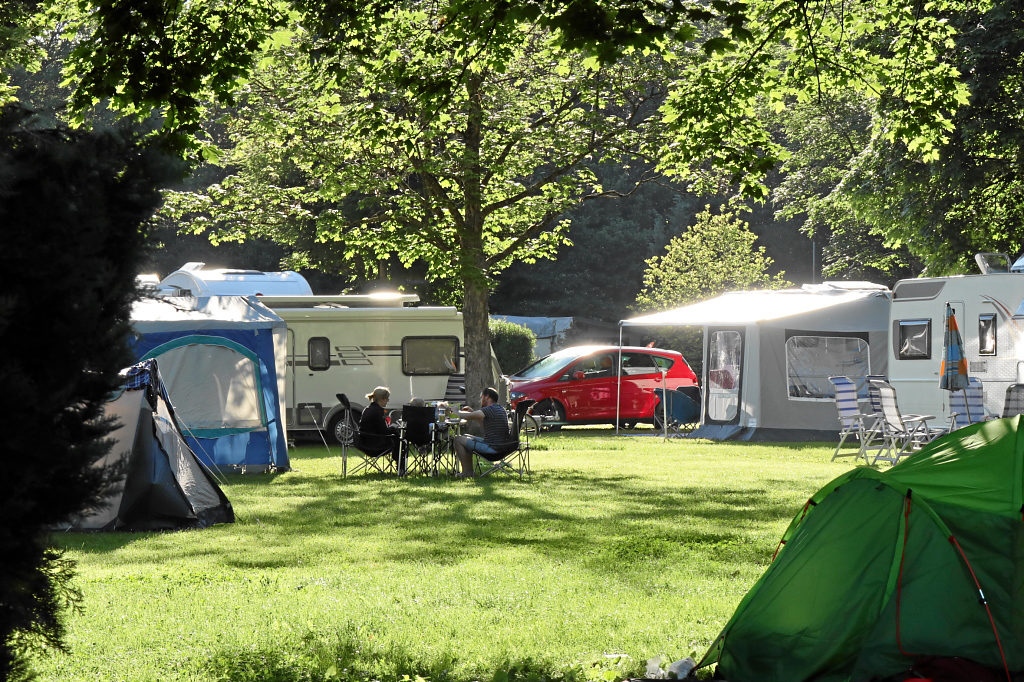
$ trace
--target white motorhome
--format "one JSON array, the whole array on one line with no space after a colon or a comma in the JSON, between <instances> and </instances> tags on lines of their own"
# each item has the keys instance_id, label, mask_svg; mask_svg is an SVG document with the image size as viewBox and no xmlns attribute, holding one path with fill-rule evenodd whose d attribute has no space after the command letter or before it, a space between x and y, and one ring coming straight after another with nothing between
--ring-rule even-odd
<instances>
[{"instance_id":1,"label":"white motorhome","mask_svg":"<svg viewBox=\"0 0 1024 682\"><path fill-rule=\"evenodd\" d=\"M420 300L415 294L382 292L362 295L261 295L259 300L287 323L286 423L289 435L313 435L322 428L339 440L348 439L356 415L345 415L336 395L343 392L355 410L359 411L368 404L364 396L380 384L392 389L391 407L399 408L413 398L464 402L465 347L462 314L454 307L412 306ZM188 280L224 282L221 271L191 268L183 278L180 271L167 276L160 284L192 290ZM292 274L306 282L298 273L254 273L250 291L268 281L265 275ZM245 289L244 271L232 271L231 290ZM493 383L504 393L500 369L492 353Z\"/></svg>"},{"instance_id":2,"label":"white motorhome","mask_svg":"<svg viewBox=\"0 0 1024 682\"><path fill-rule=\"evenodd\" d=\"M949 419L949 394L939 388L939 375L942 359L946 303L952 306L962 338L969 374L984 382L986 412L1000 415L1007 386L1023 379L1018 372L1018 365L1024 358L1024 318L1014 316L1024 298L1024 263L1019 261L1009 268L1009 258L1003 254L977 254L981 274L907 279L895 283L890 314L890 355L888 364L890 383L896 388L901 412L935 416L934 425L940 425Z\"/></svg>"}]
</instances>

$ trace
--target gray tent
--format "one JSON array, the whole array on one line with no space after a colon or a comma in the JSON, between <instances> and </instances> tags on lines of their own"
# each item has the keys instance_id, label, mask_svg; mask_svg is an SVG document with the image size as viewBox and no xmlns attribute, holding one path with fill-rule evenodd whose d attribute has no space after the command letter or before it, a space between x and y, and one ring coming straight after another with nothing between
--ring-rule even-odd
<instances>
[{"instance_id":1,"label":"gray tent","mask_svg":"<svg viewBox=\"0 0 1024 682\"><path fill-rule=\"evenodd\" d=\"M732 292L688 306L620 321L622 327L700 326L704 328L702 387L702 417L700 427L690 435L697 438L774 441L830 440L837 438L839 428L829 376L844 375L858 381L866 397L865 375L886 373L888 322L891 294L887 287L864 282L828 282L789 290Z\"/></svg>"},{"instance_id":2,"label":"gray tent","mask_svg":"<svg viewBox=\"0 0 1024 682\"><path fill-rule=\"evenodd\" d=\"M105 406L106 417L116 417L120 425L110 436L114 444L107 456L96 465L123 467L125 478L100 508L75 520L69 527L85 530L151 530L204 527L217 523L234 522L232 507L217 483L186 443L158 372L155 360L148 360L124 370L126 384L123 391Z\"/></svg>"}]
</instances>

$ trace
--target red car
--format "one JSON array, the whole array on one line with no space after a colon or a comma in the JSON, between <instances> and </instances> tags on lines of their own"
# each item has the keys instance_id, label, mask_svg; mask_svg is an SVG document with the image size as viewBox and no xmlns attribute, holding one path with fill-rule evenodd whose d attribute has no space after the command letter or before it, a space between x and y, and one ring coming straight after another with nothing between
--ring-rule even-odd
<instances>
[{"instance_id":1,"label":"red car","mask_svg":"<svg viewBox=\"0 0 1024 682\"><path fill-rule=\"evenodd\" d=\"M564 349L540 359L509 378L511 385L510 399L513 405L524 399L536 400L532 413L556 424L614 423L616 418L617 375L616 366L620 350L618 346L577 346ZM653 390L664 385L671 389L697 386L697 378L682 355L676 351L642 347L621 347L622 366L621 395L619 418L627 427L639 421L655 421L661 417L656 410L659 401Z\"/></svg>"}]
</instances>

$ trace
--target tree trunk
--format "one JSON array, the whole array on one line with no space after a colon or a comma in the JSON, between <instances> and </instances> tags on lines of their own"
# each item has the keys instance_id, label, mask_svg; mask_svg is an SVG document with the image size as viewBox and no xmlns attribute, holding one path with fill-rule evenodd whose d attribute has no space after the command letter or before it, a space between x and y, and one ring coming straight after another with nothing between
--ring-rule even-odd
<instances>
[{"instance_id":1,"label":"tree trunk","mask_svg":"<svg viewBox=\"0 0 1024 682\"><path fill-rule=\"evenodd\" d=\"M466 401L474 407L479 407L479 396L482 389L490 385L491 368L488 323L488 290L485 283L474 278L465 282L465 293L463 315L466 357Z\"/></svg>"},{"instance_id":2,"label":"tree trunk","mask_svg":"<svg viewBox=\"0 0 1024 682\"><path fill-rule=\"evenodd\" d=\"M478 408L480 391L490 385L490 353L488 325L488 290L484 265L485 261L482 241L483 229L483 189L481 183L482 172L480 158L483 112L480 92L482 78L471 73L466 80L468 99L464 162L464 229L462 237L463 250L461 273L464 289L463 317L466 352L466 401Z\"/></svg>"}]
</instances>

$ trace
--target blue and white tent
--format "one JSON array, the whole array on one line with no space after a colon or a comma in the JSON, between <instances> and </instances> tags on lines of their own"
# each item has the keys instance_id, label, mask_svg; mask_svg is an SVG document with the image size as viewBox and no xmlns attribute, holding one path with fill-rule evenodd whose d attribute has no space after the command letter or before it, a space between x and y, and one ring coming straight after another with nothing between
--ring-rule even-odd
<instances>
[{"instance_id":1,"label":"blue and white tent","mask_svg":"<svg viewBox=\"0 0 1024 682\"><path fill-rule=\"evenodd\" d=\"M117 466L123 470L123 479L109 490L106 498L97 506L70 520L61 528L108 531L141 531L207 527L214 524L234 522L233 508L208 468L203 466L184 440L180 423L170 402L155 360L150 359L127 368L120 373L124 381L121 390L110 397L104 408L104 416L116 420L117 426L109 435L111 450L93 466L103 468Z\"/></svg>"},{"instance_id":2,"label":"blue and white tent","mask_svg":"<svg viewBox=\"0 0 1024 682\"><path fill-rule=\"evenodd\" d=\"M284 422L287 324L254 297L217 296L197 298L189 297L144 298L133 305L131 321L136 334L132 345L139 360L158 358L163 379L190 446L205 464L218 467L261 470L289 468Z\"/></svg>"}]
</instances>

